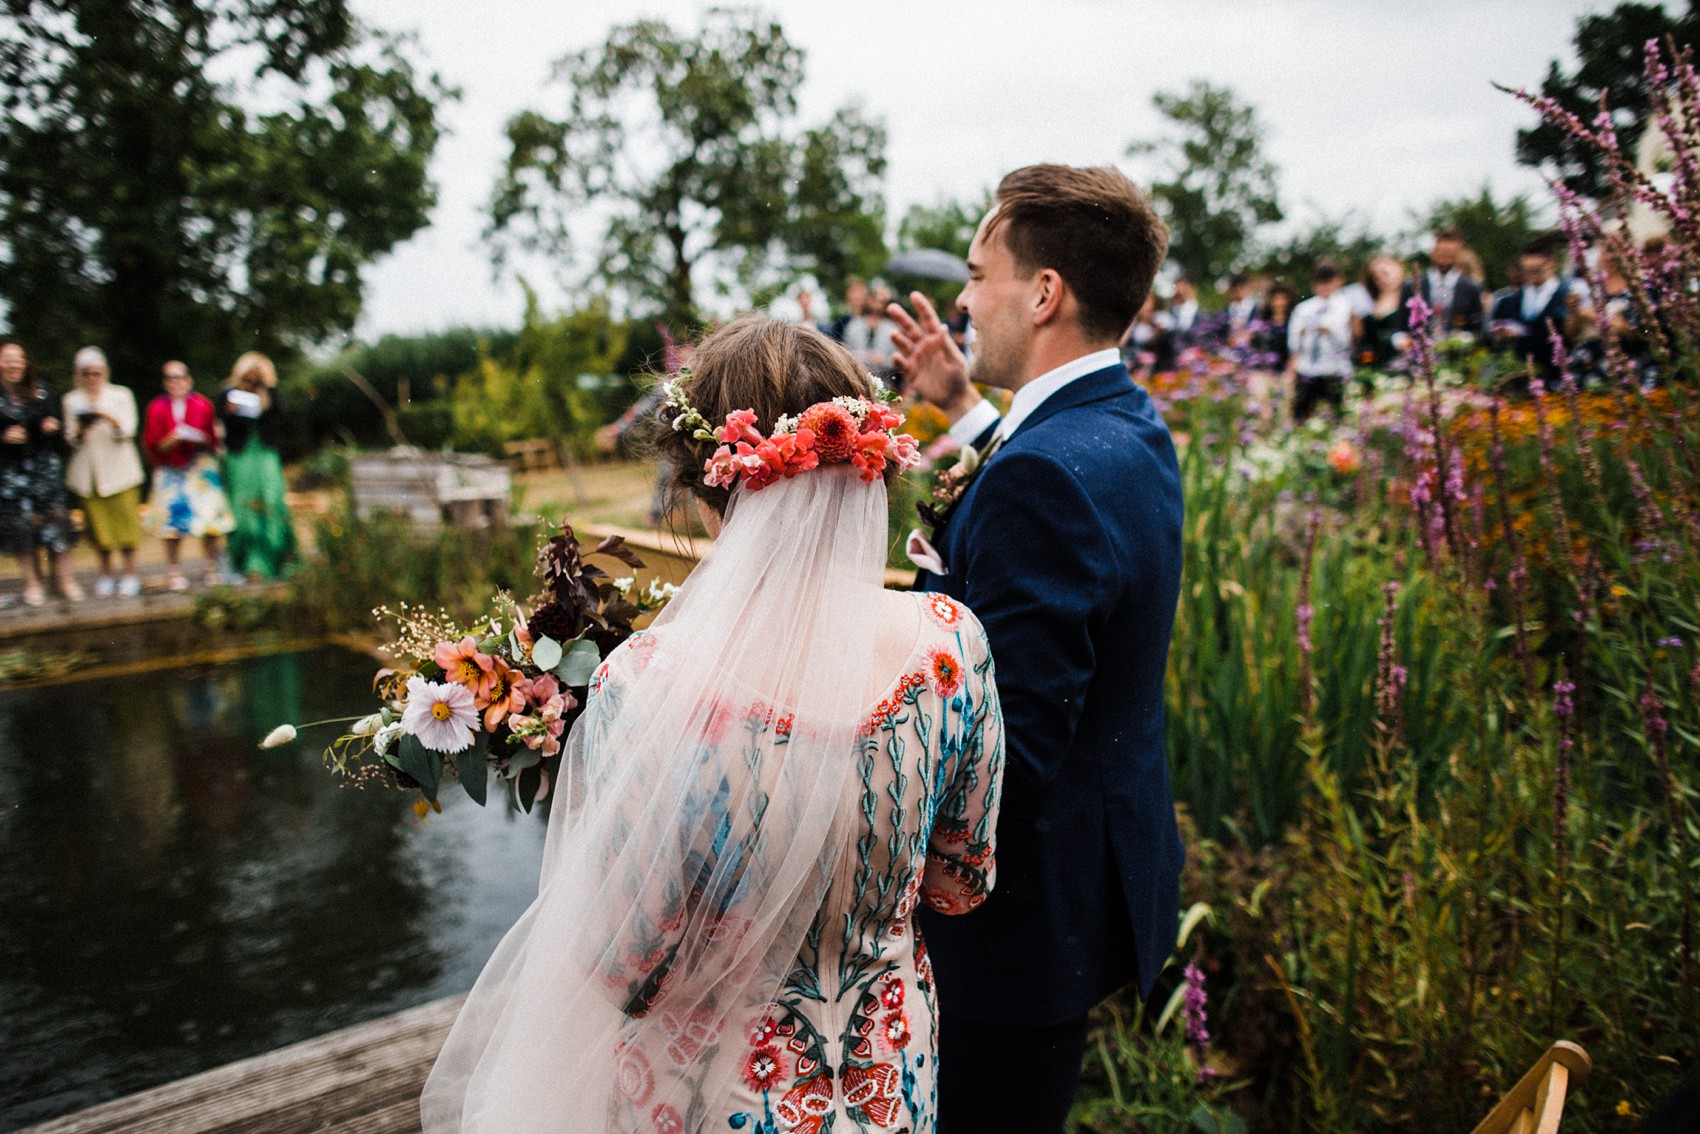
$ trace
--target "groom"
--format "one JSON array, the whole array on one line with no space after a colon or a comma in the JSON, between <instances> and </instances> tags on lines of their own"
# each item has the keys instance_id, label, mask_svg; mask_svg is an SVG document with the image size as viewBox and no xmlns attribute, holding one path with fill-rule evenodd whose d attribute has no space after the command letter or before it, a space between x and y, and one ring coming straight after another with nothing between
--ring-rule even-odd
<instances>
[{"instance_id":1,"label":"groom","mask_svg":"<svg viewBox=\"0 0 1700 1134\"><path fill-rule=\"evenodd\" d=\"M987 456L928 539L912 537L920 590L938 590L964 601L984 622L994 654L1009 752L997 841L998 887L986 905L967 917L921 916L936 973L940 1005L939 1134L1048 1134L1061 1130L1076 1086L1092 1006L1133 979L1146 995L1175 942L1182 858L1165 758L1163 682L1180 577L1182 498L1176 457L1167 428L1119 359L1116 345L1140 308L1167 248L1168 230L1133 184L1113 170L1039 165L1006 176L969 249L970 279L959 298L976 331L972 371L925 297L913 295L918 320L894 305L896 359L915 391L944 410L958 439ZM1013 391L1010 413L1002 419L969 380Z\"/></svg>"}]
</instances>

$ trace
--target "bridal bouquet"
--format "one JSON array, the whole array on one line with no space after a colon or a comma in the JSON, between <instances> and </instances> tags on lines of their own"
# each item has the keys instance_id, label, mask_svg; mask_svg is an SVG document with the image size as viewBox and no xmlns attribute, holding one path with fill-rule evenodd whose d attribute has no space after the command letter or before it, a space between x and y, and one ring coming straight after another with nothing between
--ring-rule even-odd
<instances>
[{"instance_id":1,"label":"bridal bouquet","mask_svg":"<svg viewBox=\"0 0 1700 1134\"><path fill-rule=\"evenodd\" d=\"M653 582L640 590L632 577L615 578L588 562L569 524L539 551L538 572L544 586L527 611L508 595L497 595L490 616L470 628L460 628L446 615L406 606L374 612L398 625L398 639L386 649L398 663L377 673L373 686L383 705L329 744L326 765L360 783L375 781L422 793L414 808L421 817L439 808L439 787L453 777L476 803L485 804L489 769L508 784L524 809L547 796L564 737L583 708L582 695L603 657L633 634L633 620L663 607L675 588ZM608 556L636 570L643 562L614 535L587 554ZM267 748L294 739L296 729L285 724L264 741Z\"/></svg>"}]
</instances>

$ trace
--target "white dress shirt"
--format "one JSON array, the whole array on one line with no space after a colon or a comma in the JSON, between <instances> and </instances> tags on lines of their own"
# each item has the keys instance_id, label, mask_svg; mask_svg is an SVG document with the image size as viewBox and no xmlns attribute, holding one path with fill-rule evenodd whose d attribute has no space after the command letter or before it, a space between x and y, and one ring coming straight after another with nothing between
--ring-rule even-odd
<instances>
[{"instance_id":1,"label":"white dress shirt","mask_svg":"<svg viewBox=\"0 0 1700 1134\"><path fill-rule=\"evenodd\" d=\"M1327 297L1313 296L1299 303L1293 310L1288 327L1289 350L1294 370L1300 375L1308 377L1350 377L1354 371L1351 355L1352 338L1351 321L1353 313L1352 301L1342 289Z\"/></svg>"},{"instance_id":2,"label":"white dress shirt","mask_svg":"<svg viewBox=\"0 0 1700 1134\"><path fill-rule=\"evenodd\" d=\"M1049 371L1023 386L1013 396L1009 413L1000 423L998 412L992 402L981 400L950 428L949 433L961 446L971 445L977 437L993 424L998 424L997 437L1006 440L1044 401L1076 379L1120 363L1120 351L1114 348L1108 348L1075 359Z\"/></svg>"}]
</instances>

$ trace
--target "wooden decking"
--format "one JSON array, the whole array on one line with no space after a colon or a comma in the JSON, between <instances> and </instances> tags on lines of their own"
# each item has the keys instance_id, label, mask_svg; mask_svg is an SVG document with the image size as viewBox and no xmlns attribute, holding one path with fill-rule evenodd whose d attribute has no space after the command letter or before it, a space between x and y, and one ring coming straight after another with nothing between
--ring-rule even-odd
<instances>
[{"instance_id":1,"label":"wooden decking","mask_svg":"<svg viewBox=\"0 0 1700 1134\"><path fill-rule=\"evenodd\" d=\"M418 1100L423 1083L464 998L453 997L267 1053L25 1129L16 1134L408 1134L420 1131Z\"/></svg>"}]
</instances>

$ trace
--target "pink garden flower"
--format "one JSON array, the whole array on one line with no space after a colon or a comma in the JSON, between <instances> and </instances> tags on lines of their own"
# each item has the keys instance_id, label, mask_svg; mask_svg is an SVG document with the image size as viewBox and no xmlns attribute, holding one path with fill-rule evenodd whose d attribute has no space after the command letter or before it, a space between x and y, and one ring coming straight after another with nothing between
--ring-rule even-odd
<instances>
[{"instance_id":1,"label":"pink garden flower","mask_svg":"<svg viewBox=\"0 0 1700 1134\"><path fill-rule=\"evenodd\" d=\"M476 641L470 636L465 636L457 643L439 643L433 653L433 661L442 669L445 680L463 685L470 690L476 690L484 684L492 668L493 659L478 651Z\"/></svg>"},{"instance_id":2,"label":"pink garden flower","mask_svg":"<svg viewBox=\"0 0 1700 1134\"><path fill-rule=\"evenodd\" d=\"M499 658L495 658L483 684L472 692L477 709L484 710L484 727L492 732L510 713L522 712L526 706L526 698L517 685L524 680L522 673Z\"/></svg>"}]
</instances>

